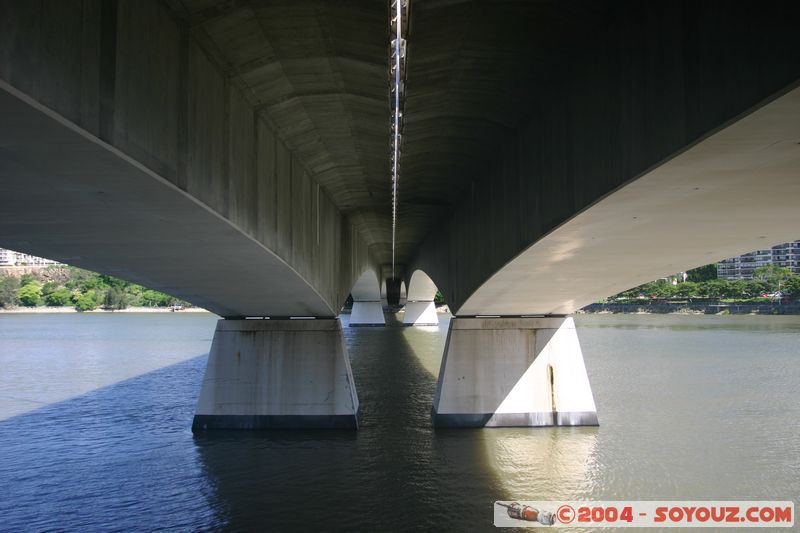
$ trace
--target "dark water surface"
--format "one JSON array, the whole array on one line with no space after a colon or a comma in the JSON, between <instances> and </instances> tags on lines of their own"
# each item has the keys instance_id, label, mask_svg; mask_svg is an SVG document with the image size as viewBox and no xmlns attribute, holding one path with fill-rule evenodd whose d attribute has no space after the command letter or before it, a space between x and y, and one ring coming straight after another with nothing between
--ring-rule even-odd
<instances>
[{"instance_id":1,"label":"dark water surface","mask_svg":"<svg viewBox=\"0 0 800 533\"><path fill-rule=\"evenodd\" d=\"M0 315L0 531L329 531L492 530L492 502L499 499L746 500L799 500L800 471L800 317L581 316L576 320L601 421L600 428L432 430L430 408L448 321L435 328L344 328L363 415L359 432L316 431L224 432L194 436L189 429L215 321L211 315L113 315Z\"/></svg>"}]
</instances>

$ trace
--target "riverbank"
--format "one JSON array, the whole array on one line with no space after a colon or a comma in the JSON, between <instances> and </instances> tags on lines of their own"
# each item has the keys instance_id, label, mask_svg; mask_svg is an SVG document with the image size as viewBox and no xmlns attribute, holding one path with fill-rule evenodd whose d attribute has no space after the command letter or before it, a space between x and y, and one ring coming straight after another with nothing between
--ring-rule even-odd
<instances>
[{"instance_id":1,"label":"riverbank","mask_svg":"<svg viewBox=\"0 0 800 533\"><path fill-rule=\"evenodd\" d=\"M622 304L618 303L592 304L576 312L576 314L663 314L696 315L730 314L745 315L800 315L800 302L787 304L749 303L724 303L720 304L698 303L686 303L682 302L673 304L663 303L652 304L644 303L632 303ZM211 313L205 309L194 307L174 311L167 307L130 307L123 310L113 310L97 309L89 311L79 311L72 307L16 307L11 309L0 308L0 314L56 314L73 313L96 314L155 313ZM448 314L449 310L446 305L437 306L437 313ZM343 309L342 314L349 314L350 309Z\"/></svg>"},{"instance_id":2,"label":"riverbank","mask_svg":"<svg viewBox=\"0 0 800 533\"><path fill-rule=\"evenodd\" d=\"M178 311L174 311L168 307L131 307L121 310L113 310L97 309L89 311L79 311L72 307L16 307L11 309L0 308L0 314L62 314L67 313L102 314L149 313L205 313L210 314L210 312L204 309L195 307L185 308Z\"/></svg>"},{"instance_id":3,"label":"riverbank","mask_svg":"<svg viewBox=\"0 0 800 533\"><path fill-rule=\"evenodd\" d=\"M779 303L708 303L704 302L696 303L685 302L675 303L667 303L663 302L655 303L641 302L643 303L595 303L581 309L578 313L595 314L675 314L690 315L694 314L713 315L719 314L756 315L800 315L800 302L783 304Z\"/></svg>"}]
</instances>

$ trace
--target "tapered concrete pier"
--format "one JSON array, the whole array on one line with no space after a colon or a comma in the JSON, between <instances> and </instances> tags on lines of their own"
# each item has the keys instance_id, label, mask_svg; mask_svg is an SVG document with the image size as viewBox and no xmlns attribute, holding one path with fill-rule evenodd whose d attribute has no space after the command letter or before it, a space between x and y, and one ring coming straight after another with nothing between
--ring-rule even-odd
<instances>
[{"instance_id":1,"label":"tapered concrete pier","mask_svg":"<svg viewBox=\"0 0 800 533\"><path fill-rule=\"evenodd\" d=\"M385 318L383 312L383 307L380 301L355 301L353 303L349 325L352 326L385 326Z\"/></svg>"},{"instance_id":2,"label":"tapered concrete pier","mask_svg":"<svg viewBox=\"0 0 800 533\"><path fill-rule=\"evenodd\" d=\"M411 326L414 325L420 326L427 325L438 325L438 318L434 301L416 301L406 303L403 324Z\"/></svg>"},{"instance_id":3,"label":"tapered concrete pier","mask_svg":"<svg viewBox=\"0 0 800 533\"><path fill-rule=\"evenodd\" d=\"M211 429L329 428L356 429L359 404L339 320L335 319L315 319L311 320L220 320L217 325L193 424L193 431Z\"/></svg>"},{"instance_id":4,"label":"tapered concrete pier","mask_svg":"<svg viewBox=\"0 0 800 533\"><path fill-rule=\"evenodd\" d=\"M385 318L383 312L382 297L380 287L376 273L372 271L366 271L359 278L351 290L351 295L353 299L353 303L349 323L350 326L381 326L385 325Z\"/></svg>"},{"instance_id":5,"label":"tapered concrete pier","mask_svg":"<svg viewBox=\"0 0 800 533\"><path fill-rule=\"evenodd\" d=\"M410 281L403 321L403 325L416 325L420 326L429 325L438 325L438 317L435 304L435 296L437 291L437 287L431 278L421 270L417 270L413 274Z\"/></svg>"},{"instance_id":6,"label":"tapered concrete pier","mask_svg":"<svg viewBox=\"0 0 800 533\"><path fill-rule=\"evenodd\" d=\"M564 426L598 425L596 409L572 317L553 318L452 318L435 396L433 410L434 424L439 427Z\"/></svg>"}]
</instances>

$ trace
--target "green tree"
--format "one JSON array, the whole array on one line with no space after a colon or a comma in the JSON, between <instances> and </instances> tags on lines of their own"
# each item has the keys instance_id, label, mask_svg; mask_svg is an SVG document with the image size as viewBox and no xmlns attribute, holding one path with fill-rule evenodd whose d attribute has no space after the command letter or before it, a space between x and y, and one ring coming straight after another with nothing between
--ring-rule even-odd
<instances>
[{"instance_id":1,"label":"green tree","mask_svg":"<svg viewBox=\"0 0 800 533\"><path fill-rule=\"evenodd\" d=\"M142 286L135 284L129 284L125 289L125 291L128 296L128 304L134 306L142 306L141 297L142 293L146 290Z\"/></svg>"},{"instance_id":2,"label":"green tree","mask_svg":"<svg viewBox=\"0 0 800 533\"><path fill-rule=\"evenodd\" d=\"M56 307L65 306L70 303L72 296L71 292L67 289L63 287L60 287L43 296L46 305Z\"/></svg>"},{"instance_id":3,"label":"green tree","mask_svg":"<svg viewBox=\"0 0 800 533\"><path fill-rule=\"evenodd\" d=\"M142 305L150 307L165 307L173 305L177 301L175 298L160 292L153 290L144 290L139 298Z\"/></svg>"},{"instance_id":4,"label":"green tree","mask_svg":"<svg viewBox=\"0 0 800 533\"><path fill-rule=\"evenodd\" d=\"M750 294L750 285L748 281L744 280L733 280L729 282L729 298L743 299L751 297Z\"/></svg>"},{"instance_id":5,"label":"green tree","mask_svg":"<svg viewBox=\"0 0 800 533\"><path fill-rule=\"evenodd\" d=\"M777 291L781 289L784 282L792 276L791 270L786 267L781 267L774 264L770 264L765 266L757 268L753 272L754 279L765 282L769 288L769 292Z\"/></svg>"},{"instance_id":6,"label":"green tree","mask_svg":"<svg viewBox=\"0 0 800 533\"><path fill-rule=\"evenodd\" d=\"M655 282L649 282L639 286L634 292L636 297L642 296L647 297L651 297L656 295L658 284Z\"/></svg>"},{"instance_id":7,"label":"green tree","mask_svg":"<svg viewBox=\"0 0 800 533\"><path fill-rule=\"evenodd\" d=\"M122 310L126 308L128 304L128 296L122 288L118 287L111 287L106 292L104 300L104 307L108 309Z\"/></svg>"},{"instance_id":8,"label":"green tree","mask_svg":"<svg viewBox=\"0 0 800 533\"><path fill-rule=\"evenodd\" d=\"M19 300L22 305L30 307L35 307L41 303L41 287L38 282L33 281L22 286L19 290Z\"/></svg>"},{"instance_id":9,"label":"green tree","mask_svg":"<svg viewBox=\"0 0 800 533\"><path fill-rule=\"evenodd\" d=\"M79 311L88 311L93 310L97 308L97 295L94 290L90 290L80 294L75 300L75 308Z\"/></svg>"},{"instance_id":10,"label":"green tree","mask_svg":"<svg viewBox=\"0 0 800 533\"><path fill-rule=\"evenodd\" d=\"M655 293L657 285L656 282L648 282L648 283L632 288L618 294L613 298L634 299L642 297L649 297Z\"/></svg>"},{"instance_id":11,"label":"green tree","mask_svg":"<svg viewBox=\"0 0 800 533\"><path fill-rule=\"evenodd\" d=\"M717 279L717 267L715 263L692 269L687 272L687 281L696 282L702 282Z\"/></svg>"},{"instance_id":12,"label":"green tree","mask_svg":"<svg viewBox=\"0 0 800 533\"><path fill-rule=\"evenodd\" d=\"M32 274L27 273L20 276L20 286L25 286L32 283L37 282L37 281L36 277Z\"/></svg>"},{"instance_id":13,"label":"green tree","mask_svg":"<svg viewBox=\"0 0 800 533\"><path fill-rule=\"evenodd\" d=\"M100 276L92 273L91 275L82 279L78 284L80 289L84 292L91 290L94 290L95 292L100 291L107 289L107 287Z\"/></svg>"},{"instance_id":14,"label":"green tree","mask_svg":"<svg viewBox=\"0 0 800 533\"><path fill-rule=\"evenodd\" d=\"M654 293L656 297L665 299L673 297L677 292L677 286L670 283L657 283L654 289Z\"/></svg>"},{"instance_id":15,"label":"green tree","mask_svg":"<svg viewBox=\"0 0 800 533\"><path fill-rule=\"evenodd\" d=\"M82 269L75 267L68 267L68 280L64 284L65 287L71 290L77 289L80 285L83 280L89 277L91 273Z\"/></svg>"},{"instance_id":16,"label":"green tree","mask_svg":"<svg viewBox=\"0 0 800 533\"><path fill-rule=\"evenodd\" d=\"M709 298L725 298L731 293L729 281L722 279L713 279L698 285L698 292L702 297Z\"/></svg>"},{"instance_id":17,"label":"green tree","mask_svg":"<svg viewBox=\"0 0 800 533\"><path fill-rule=\"evenodd\" d=\"M125 289L130 283L115 277L107 275L98 275L99 282L108 287L120 289Z\"/></svg>"},{"instance_id":18,"label":"green tree","mask_svg":"<svg viewBox=\"0 0 800 533\"><path fill-rule=\"evenodd\" d=\"M7 276L0 279L0 307L9 308L19 304L18 293L20 286L19 279L12 276Z\"/></svg>"},{"instance_id":19,"label":"green tree","mask_svg":"<svg viewBox=\"0 0 800 533\"><path fill-rule=\"evenodd\" d=\"M789 296L796 299L800 299L800 276L793 276L787 280L784 286L785 293Z\"/></svg>"},{"instance_id":20,"label":"green tree","mask_svg":"<svg viewBox=\"0 0 800 533\"><path fill-rule=\"evenodd\" d=\"M698 285L700 284L691 281L687 281L676 286L676 296L687 298L696 297L698 296Z\"/></svg>"},{"instance_id":21,"label":"green tree","mask_svg":"<svg viewBox=\"0 0 800 533\"><path fill-rule=\"evenodd\" d=\"M749 298L759 297L761 294L771 292L771 287L767 282L758 280L753 280L747 283L747 293Z\"/></svg>"},{"instance_id":22,"label":"green tree","mask_svg":"<svg viewBox=\"0 0 800 533\"><path fill-rule=\"evenodd\" d=\"M43 285L41 290L42 296L46 299L48 295L58 289L58 284L52 281L48 281Z\"/></svg>"}]
</instances>

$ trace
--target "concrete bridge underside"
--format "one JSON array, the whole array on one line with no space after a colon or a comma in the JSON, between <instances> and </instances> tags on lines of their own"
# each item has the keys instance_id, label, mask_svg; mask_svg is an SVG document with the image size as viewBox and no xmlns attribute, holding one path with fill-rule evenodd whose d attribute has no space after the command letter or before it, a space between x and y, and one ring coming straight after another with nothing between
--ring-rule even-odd
<instances>
[{"instance_id":1,"label":"concrete bridge underside","mask_svg":"<svg viewBox=\"0 0 800 533\"><path fill-rule=\"evenodd\" d=\"M456 315L445 358L448 368L476 367L470 345L492 354L494 341L514 352L481 362L484 376L514 366L520 378L509 383L477 382L452 394L444 364L437 394L437 420L446 425L592 424L594 407L570 319L507 318L525 315L565 315L594 300L653 278L796 237L800 140L800 40L800 6L787 2L498 2L417 0L410 9L395 274L413 295L415 272L428 275ZM377 302L373 272L385 284L391 258L391 196L389 167L388 4L381 1L50 0L41 2L1 0L0 11L0 245L125 278L179 296L228 318L271 317L271 326L219 325L207 373L240 382L269 410L225 421L241 427L310 423L340 427L359 408L335 317L353 288L369 278L369 295L356 290L362 303ZM319 367L330 391L310 413L298 408L300 392L275 393L298 369L284 363L286 345L306 346L305 365ZM236 391L225 389L201 397L205 427L217 416L238 417ZM246 379L247 364L258 366L259 353L273 364L270 385ZM233 374L220 361L231 350L256 357ZM458 397L478 397L492 387L506 392L470 406L458 405ZM328 320L302 327L277 320L300 315ZM503 323L468 317L501 314ZM529 387L551 394L524 396Z\"/></svg>"}]
</instances>

